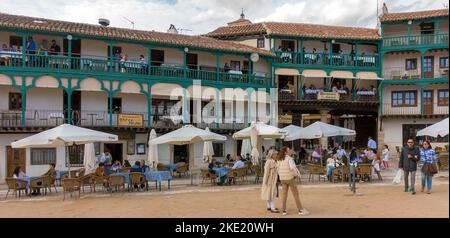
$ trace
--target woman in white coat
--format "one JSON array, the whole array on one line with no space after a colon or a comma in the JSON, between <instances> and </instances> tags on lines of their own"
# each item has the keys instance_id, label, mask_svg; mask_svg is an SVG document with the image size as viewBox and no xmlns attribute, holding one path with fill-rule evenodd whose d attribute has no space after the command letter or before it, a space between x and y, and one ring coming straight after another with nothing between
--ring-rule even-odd
<instances>
[{"instance_id":1,"label":"woman in white coat","mask_svg":"<svg viewBox=\"0 0 450 238\"><path fill-rule=\"evenodd\" d=\"M267 210L273 213L279 213L279 209L275 208L276 186L278 176L277 167L277 160L278 152L272 148L268 153L265 164L264 169L264 173L262 186L261 191L261 199L267 202Z\"/></svg>"}]
</instances>

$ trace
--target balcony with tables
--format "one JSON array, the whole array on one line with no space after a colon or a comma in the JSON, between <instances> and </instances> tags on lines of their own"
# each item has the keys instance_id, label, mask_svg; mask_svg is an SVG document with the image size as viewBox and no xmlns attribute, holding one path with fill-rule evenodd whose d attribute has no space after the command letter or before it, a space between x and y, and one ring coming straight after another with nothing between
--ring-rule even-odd
<instances>
[{"instance_id":1,"label":"balcony with tables","mask_svg":"<svg viewBox=\"0 0 450 238\"><path fill-rule=\"evenodd\" d=\"M420 116L428 116L441 117L448 116L449 111L448 109L448 105L446 106L442 106L437 103L430 104L428 108L427 105L424 105L424 110L422 113L420 105L402 106L394 106L390 103L383 103L382 115L385 116L390 117L413 116L419 117Z\"/></svg>"},{"instance_id":2,"label":"balcony with tables","mask_svg":"<svg viewBox=\"0 0 450 238\"><path fill-rule=\"evenodd\" d=\"M22 68L31 68L41 71L58 73L63 72L97 73L122 75L142 77L147 77L164 80L165 79L176 79L174 80L193 79L204 80L208 82L220 82L246 84L262 86L266 87L271 85L270 74L259 72L252 72L252 74L248 74L238 71L220 69L218 74L216 67L208 66L185 67L179 64L175 64L168 62L162 62L152 61L150 67L147 61L110 59L106 57L73 54L71 57L62 55L46 55L26 54L24 55L20 52L8 52L0 51L0 68L9 68L13 69Z\"/></svg>"},{"instance_id":3,"label":"balcony with tables","mask_svg":"<svg viewBox=\"0 0 450 238\"><path fill-rule=\"evenodd\" d=\"M432 34L412 35L390 36L384 36L382 40L382 50L406 50L411 49L413 50L422 47L438 48L441 47L448 48L449 42L449 33L441 33L437 34Z\"/></svg>"}]
</instances>

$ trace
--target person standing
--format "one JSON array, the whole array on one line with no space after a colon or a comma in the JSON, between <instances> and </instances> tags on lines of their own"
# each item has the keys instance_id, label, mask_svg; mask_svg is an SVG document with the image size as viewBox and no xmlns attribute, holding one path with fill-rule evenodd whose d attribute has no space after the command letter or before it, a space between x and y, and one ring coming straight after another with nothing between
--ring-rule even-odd
<instances>
[{"instance_id":1,"label":"person standing","mask_svg":"<svg viewBox=\"0 0 450 238\"><path fill-rule=\"evenodd\" d=\"M427 188L427 194L431 194L432 183L432 179L433 175L430 171L431 166L436 166L437 161L436 154L429 141L424 141L423 143L423 147L420 151L420 156L421 178L421 192L424 192L425 186L426 184Z\"/></svg>"},{"instance_id":2,"label":"person standing","mask_svg":"<svg viewBox=\"0 0 450 238\"><path fill-rule=\"evenodd\" d=\"M368 142L367 147L371 149L376 153L377 149L377 144L375 140L374 141L372 137L368 137Z\"/></svg>"},{"instance_id":3,"label":"person standing","mask_svg":"<svg viewBox=\"0 0 450 238\"><path fill-rule=\"evenodd\" d=\"M52 40L52 43L49 49L50 55L59 55L61 51L61 50L60 46L56 43L56 40Z\"/></svg>"},{"instance_id":4,"label":"person standing","mask_svg":"<svg viewBox=\"0 0 450 238\"><path fill-rule=\"evenodd\" d=\"M284 146L281 150L278 155L278 162L277 171L279 175L282 186L282 203L283 215L287 215L286 205L288 192L288 189L290 189L294 197L298 211L298 215L305 215L309 213L306 209L303 208L299 198L299 194L295 180L295 177L300 176L299 172L295 165L293 158L291 157L292 151L289 147Z\"/></svg>"},{"instance_id":5,"label":"person standing","mask_svg":"<svg viewBox=\"0 0 450 238\"><path fill-rule=\"evenodd\" d=\"M414 187L415 185L415 179L417 167L417 163L420 159L420 151L414 144L414 140L411 138L407 140L407 146L403 147L401 151L399 163L398 167L404 170L404 177L405 187L404 192L406 192L410 191L413 195L416 194ZM409 175L411 175L411 186L409 186Z\"/></svg>"},{"instance_id":6,"label":"person standing","mask_svg":"<svg viewBox=\"0 0 450 238\"><path fill-rule=\"evenodd\" d=\"M384 145L384 148L382 152L382 164L384 169L389 168L389 160L390 152L388 146L389 145Z\"/></svg>"},{"instance_id":7,"label":"person standing","mask_svg":"<svg viewBox=\"0 0 450 238\"><path fill-rule=\"evenodd\" d=\"M275 150L269 150L264 168L264 172L261 191L261 199L267 202L267 210L273 213L279 213L279 210L275 206L276 188L278 172L277 171L277 158L278 152Z\"/></svg>"}]
</instances>

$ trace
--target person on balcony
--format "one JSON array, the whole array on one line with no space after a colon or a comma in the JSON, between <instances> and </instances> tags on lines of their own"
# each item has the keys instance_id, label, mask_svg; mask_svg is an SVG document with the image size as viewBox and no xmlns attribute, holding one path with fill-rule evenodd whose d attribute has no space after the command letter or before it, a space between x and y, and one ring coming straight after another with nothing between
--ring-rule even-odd
<instances>
[{"instance_id":1,"label":"person on balcony","mask_svg":"<svg viewBox=\"0 0 450 238\"><path fill-rule=\"evenodd\" d=\"M227 73L231 70L230 65L229 67L228 63L225 63L224 68L224 72Z\"/></svg>"},{"instance_id":2,"label":"person on balcony","mask_svg":"<svg viewBox=\"0 0 450 238\"><path fill-rule=\"evenodd\" d=\"M56 43L56 40L52 40L52 43L49 49L50 55L59 55L61 51L61 50L60 46Z\"/></svg>"},{"instance_id":3,"label":"person on balcony","mask_svg":"<svg viewBox=\"0 0 450 238\"><path fill-rule=\"evenodd\" d=\"M36 50L36 46L32 36L29 36L28 39L26 46L27 54L35 54Z\"/></svg>"}]
</instances>

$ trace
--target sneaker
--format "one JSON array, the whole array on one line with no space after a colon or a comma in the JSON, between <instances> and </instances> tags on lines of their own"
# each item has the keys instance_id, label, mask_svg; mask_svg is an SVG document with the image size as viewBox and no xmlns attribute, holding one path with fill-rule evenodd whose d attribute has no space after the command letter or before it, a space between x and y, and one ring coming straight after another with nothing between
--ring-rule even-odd
<instances>
[{"instance_id":1,"label":"sneaker","mask_svg":"<svg viewBox=\"0 0 450 238\"><path fill-rule=\"evenodd\" d=\"M280 213L280 211L279 210L275 208L276 209L270 209L271 213Z\"/></svg>"},{"instance_id":2,"label":"sneaker","mask_svg":"<svg viewBox=\"0 0 450 238\"><path fill-rule=\"evenodd\" d=\"M267 208L267 211L271 211L271 208Z\"/></svg>"},{"instance_id":3,"label":"sneaker","mask_svg":"<svg viewBox=\"0 0 450 238\"><path fill-rule=\"evenodd\" d=\"M414 189L409 190L411 191L412 195L415 195L416 193Z\"/></svg>"},{"instance_id":4,"label":"sneaker","mask_svg":"<svg viewBox=\"0 0 450 238\"><path fill-rule=\"evenodd\" d=\"M283 215L287 215L287 211L283 211L282 215L283 213Z\"/></svg>"},{"instance_id":5,"label":"sneaker","mask_svg":"<svg viewBox=\"0 0 450 238\"><path fill-rule=\"evenodd\" d=\"M310 212L305 209L302 210L301 210L297 213L300 215L308 215L309 213Z\"/></svg>"},{"instance_id":6,"label":"sneaker","mask_svg":"<svg viewBox=\"0 0 450 238\"><path fill-rule=\"evenodd\" d=\"M404 191L405 192L409 192L409 189L406 187Z\"/></svg>"},{"instance_id":7,"label":"sneaker","mask_svg":"<svg viewBox=\"0 0 450 238\"><path fill-rule=\"evenodd\" d=\"M431 191L427 191L427 194L431 194Z\"/></svg>"}]
</instances>

